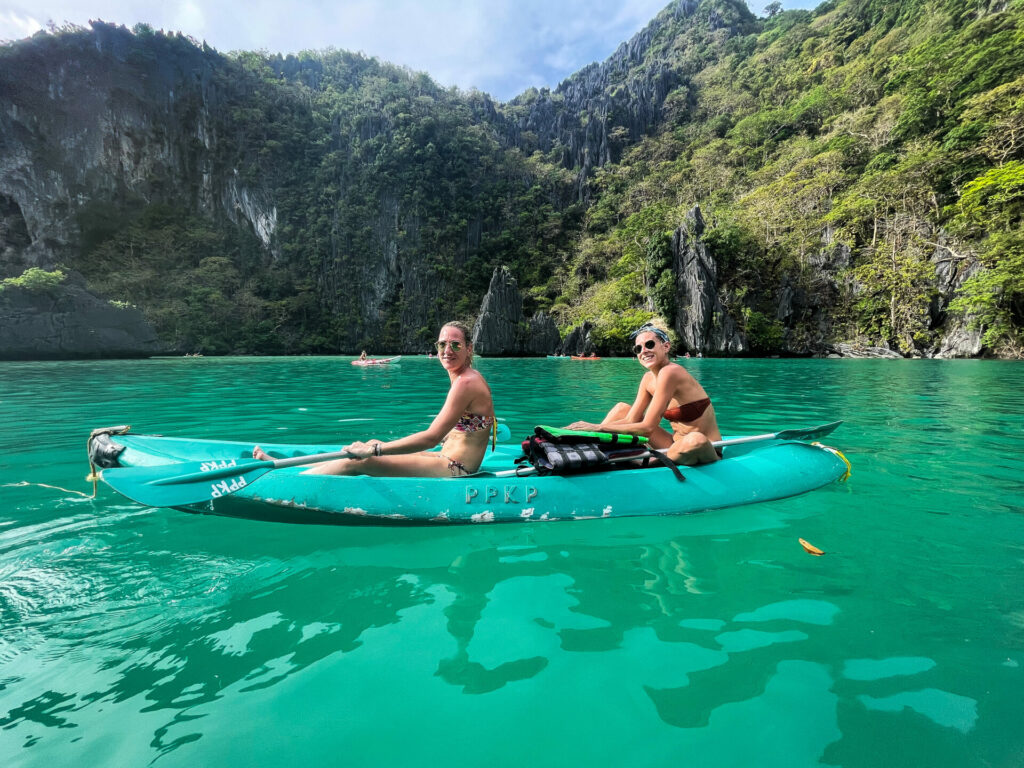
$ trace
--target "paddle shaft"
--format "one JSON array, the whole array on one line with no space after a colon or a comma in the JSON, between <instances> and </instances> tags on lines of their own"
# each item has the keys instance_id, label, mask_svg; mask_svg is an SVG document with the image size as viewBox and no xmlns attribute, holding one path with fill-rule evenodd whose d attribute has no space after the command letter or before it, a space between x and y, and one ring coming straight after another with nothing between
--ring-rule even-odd
<instances>
[{"instance_id":1,"label":"paddle shaft","mask_svg":"<svg viewBox=\"0 0 1024 768\"><path fill-rule=\"evenodd\" d=\"M286 459L262 460L256 460L239 464L235 460L225 461L212 460L203 464L209 465L209 469L202 469L198 471L155 480L150 484L157 485L167 485L199 482L242 474L246 474L259 469L270 470L315 463L342 458L353 458L346 450L319 454L299 456Z\"/></svg>"},{"instance_id":2,"label":"paddle shaft","mask_svg":"<svg viewBox=\"0 0 1024 768\"><path fill-rule=\"evenodd\" d=\"M104 469L100 477L112 488L127 497L145 505L157 507L182 507L206 502L238 491L274 469L315 463L340 458L352 458L347 452L340 451L273 460L239 461L232 459L221 459L181 464Z\"/></svg>"},{"instance_id":3,"label":"paddle shaft","mask_svg":"<svg viewBox=\"0 0 1024 768\"><path fill-rule=\"evenodd\" d=\"M740 437L712 442L712 447L722 447L726 446L760 441L772 439L776 438L778 433L769 433L761 435Z\"/></svg>"}]
</instances>

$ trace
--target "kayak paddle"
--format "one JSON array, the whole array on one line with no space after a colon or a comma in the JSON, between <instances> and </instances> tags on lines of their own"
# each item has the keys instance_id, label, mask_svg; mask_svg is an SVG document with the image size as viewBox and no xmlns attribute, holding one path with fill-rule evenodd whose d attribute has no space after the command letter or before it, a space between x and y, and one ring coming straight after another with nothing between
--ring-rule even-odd
<instances>
[{"instance_id":1,"label":"kayak paddle","mask_svg":"<svg viewBox=\"0 0 1024 768\"><path fill-rule=\"evenodd\" d=\"M233 459L178 463L163 465L105 469L100 477L112 488L126 497L148 506L161 507L185 506L205 502L234 492L250 484L266 473L275 469L317 463L338 458L353 458L347 451L299 456L283 459L240 461Z\"/></svg>"},{"instance_id":2,"label":"kayak paddle","mask_svg":"<svg viewBox=\"0 0 1024 768\"><path fill-rule=\"evenodd\" d=\"M774 439L781 440L814 440L828 435L841 425L842 420L807 429L794 429L759 435L734 438L712 442L712 446L717 447Z\"/></svg>"}]
</instances>

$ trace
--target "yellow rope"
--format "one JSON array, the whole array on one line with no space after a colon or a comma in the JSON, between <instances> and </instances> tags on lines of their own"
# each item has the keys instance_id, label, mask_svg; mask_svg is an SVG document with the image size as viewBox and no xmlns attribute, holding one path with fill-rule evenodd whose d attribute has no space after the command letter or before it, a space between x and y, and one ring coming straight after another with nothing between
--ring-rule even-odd
<instances>
[{"instance_id":1,"label":"yellow rope","mask_svg":"<svg viewBox=\"0 0 1024 768\"><path fill-rule=\"evenodd\" d=\"M852 472L852 465L842 452L837 449L825 445L819 442L814 442L812 445L819 447L835 455L841 459L846 466L846 470L843 476L839 478L839 482L845 482L850 476Z\"/></svg>"},{"instance_id":2,"label":"yellow rope","mask_svg":"<svg viewBox=\"0 0 1024 768\"><path fill-rule=\"evenodd\" d=\"M115 427L94 429L87 439L87 455L90 456L89 462L90 472L85 481L92 483L93 489L91 498L95 499L98 492L98 482L100 477L91 458L91 452L89 449L93 438L100 434L120 435L125 434L130 431L131 427L129 424Z\"/></svg>"},{"instance_id":3,"label":"yellow rope","mask_svg":"<svg viewBox=\"0 0 1024 768\"><path fill-rule=\"evenodd\" d=\"M62 487L49 485L40 483L31 483L27 481L22 481L17 483L4 484L2 487L38 487L59 490L71 494L77 494L84 497L89 498L88 494L80 491L67 489Z\"/></svg>"}]
</instances>

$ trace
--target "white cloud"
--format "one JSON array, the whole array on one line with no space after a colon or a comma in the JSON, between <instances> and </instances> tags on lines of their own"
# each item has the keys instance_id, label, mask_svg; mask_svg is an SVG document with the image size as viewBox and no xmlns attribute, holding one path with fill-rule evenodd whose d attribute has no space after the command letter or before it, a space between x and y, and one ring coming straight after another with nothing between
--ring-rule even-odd
<instances>
[{"instance_id":1,"label":"white cloud","mask_svg":"<svg viewBox=\"0 0 1024 768\"><path fill-rule=\"evenodd\" d=\"M43 29L44 23L30 15L22 13L16 10L0 10L0 40L8 39L14 40L30 36Z\"/></svg>"},{"instance_id":2,"label":"white cloud","mask_svg":"<svg viewBox=\"0 0 1024 768\"><path fill-rule=\"evenodd\" d=\"M183 2L173 7L172 18L170 28L183 31L194 30L205 30L207 26L205 16L202 9L195 2ZM199 39L203 36L193 34L193 36Z\"/></svg>"}]
</instances>

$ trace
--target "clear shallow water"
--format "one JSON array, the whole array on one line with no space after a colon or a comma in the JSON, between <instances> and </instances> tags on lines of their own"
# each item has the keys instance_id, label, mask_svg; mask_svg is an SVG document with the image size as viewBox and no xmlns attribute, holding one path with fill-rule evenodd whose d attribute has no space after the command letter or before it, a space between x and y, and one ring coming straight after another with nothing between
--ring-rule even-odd
<instances>
[{"instance_id":1,"label":"clear shallow water","mask_svg":"<svg viewBox=\"0 0 1024 768\"><path fill-rule=\"evenodd\" d=\"M140 433L312 442L401 434L419 428L440 406L447 380L436 361L404 357L399 368L361 371L342 359L197 359L0 365L0 765L415 765L784 766L1024 766L1024 568L1024 484L1020 449L1024 423L1024 365L1003 362L687 360L712 397L725 433L766 432L846 419L830 440L854 462L851 481L793 499L684 517L448 528L350 528L268 524L142 508L105 491L90 500L84 442L93 427L129 423ZM483 360L500 413L517 437L536 424L599 417L611 401L631 398L641 369L631 361ZM830 553L816 559L799 548L800 536Z\"/></svg>"}]
</instances>

